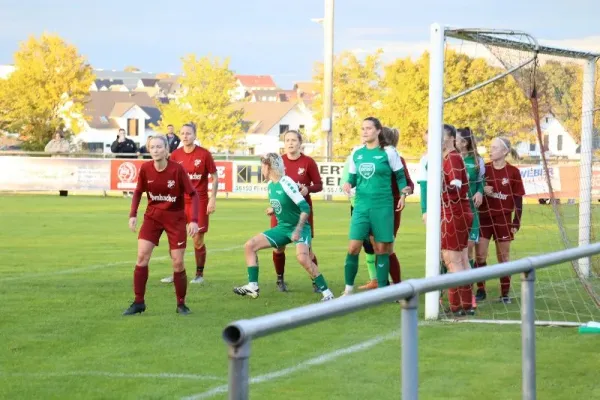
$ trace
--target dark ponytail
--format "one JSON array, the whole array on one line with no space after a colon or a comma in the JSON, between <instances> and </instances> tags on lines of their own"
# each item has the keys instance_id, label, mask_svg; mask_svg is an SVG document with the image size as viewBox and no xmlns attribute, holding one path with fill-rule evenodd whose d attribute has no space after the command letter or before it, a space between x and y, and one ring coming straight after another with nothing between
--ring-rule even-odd
<instances>
[{"instance_id":1,"label":"dark ponytail","mask_svg":"<svg viewBox=\"0 0 600 400\"><path fill-rule=\"evenodd\" d=\"M384 131L383 126L379 120L380 119L378 119L374 117L368 117L363 120L372 122L377 130L379 130L378 139L380 148L383 149L388 145L391 143L388 143L384 134Z\"/></svg>"}]
</instances>

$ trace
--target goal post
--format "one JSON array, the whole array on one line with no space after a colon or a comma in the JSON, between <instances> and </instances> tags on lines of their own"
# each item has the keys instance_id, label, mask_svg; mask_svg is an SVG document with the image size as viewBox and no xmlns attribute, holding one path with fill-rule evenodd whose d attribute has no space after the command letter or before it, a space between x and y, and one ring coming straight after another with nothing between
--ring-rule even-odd
<instances>
[{"instance_id":1,"label":"goal post","mask_svg":"<svg viewBox=\"0 0 600 400\"><path fill-rule=\"evenodd\" d=\"M497 82L507 79L513 79L531 102L530 115L531 131L536 132L533 146L537 145L539 149L541 170L557 228L556 236L561 240L547 244L554 247L559 242L564 248L587 245L594 240L592 182L594 175L594 161L595 139L594 122L597 62L600 55L589 52L564 49L542 45L532 35L516 30L474 29L459 29L447 27L436 23L430 26L429 111L428 126L427 211L426 232L426 277L440 275L441 252L440 247L441 195L442 189L441 162L442 125L446 121L444 107L450 105L455 107L472 93L488 89ZM537 97L542 82L538 79L541 56L573 62L583 63L583 78L579 93L568 93L569 96L581 95L581 110L569 103L569 113L580 113L579 165L577 191L568 202L579 204L567 210L560 203L562 199L557 198L553 174L557 167L556 163L551 164L546 155L547 144L544 128L540 126L540 110ZM588 316L596 317L600 309L600 292L590 282L599 280L598 271L594 272L594 261L588 257L572 264L573 277L564 271L549 277L545 284L546 291L544 301L548 309L547 315L551 321L556 317L577 321ZM469 44L487 52L487 59L500 64L498 74L451 93L445 86L445 64L449 38L460 43L459 51L464 51ZM425 301L425 319L440 319L440 292L427 293ZM584 303L580 309L568 310L561 305L562 297L565 292L571 293L565 302L574 304ZM511 309L507 308L502 311L494 311L493 320L511 319ZM548 213L544 210L545 222L539 217L535 219L540 229L551 221ZM539 248L527 251L540 253L556 250ZM573 289L575 278L585 293ZM474 58L481 57L481 53L475 52ZM526 207L545 207L541 205L529 205ZM511 258L520 258L520 254L516 254Z\"/></svg>"}]
</instances>

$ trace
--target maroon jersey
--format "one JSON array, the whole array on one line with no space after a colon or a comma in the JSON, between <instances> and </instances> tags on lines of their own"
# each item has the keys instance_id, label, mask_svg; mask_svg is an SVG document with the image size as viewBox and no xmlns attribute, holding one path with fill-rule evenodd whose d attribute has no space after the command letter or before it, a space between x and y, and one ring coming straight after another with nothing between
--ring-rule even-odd
<instances>
[{"instance_id":1,"label":"maroon jersey","mask_svg":"<svg viewBox=\"0 0 600 400\"><path fill-rule=\"evenodd\" d=\"M492 186L492 194L483 196L483 201L479 209L482 215L492 216L512 213L515 208L515 197L521 197L525 195L525 191L520 172L518 168L508 163L501 169L494 168L492 162L485 164L485 186Z\"/></svg>"},{"instance_id":2,"label":"maroon jersey","mask_svg":"<svg viewBox=\"0 0 600 400\"><path fill-rule=\"evenodd\" d=\"M296 183L301 184L307 187L308 193L305 198L309 205L312 204L310 197L310 193L316 193L322 191L323 186L321 177L316 162L311 158L301 153L299 158L295 160L288 159L287 153L282 156L285 168L285 175L292 179Z\"/></svg>"},{"instance_id":3,"label":"maroon jersey","mask_svg":"<svg viewBox=\"0 0 600 400\"><path fill-rule=\"evenodd\" d=\"M392 186L392 192L394 200L394 207L395 209L397 203L400 198L400 194L398 189L398 185L395 177L392 173L392 180L391 178ZM403 157L400 157L403 167L407 183L407 186L411 188L414 192L414 183L411 179L409 173L406 162Z\"/></svg>"},{"instance_id":4,"label":"maroon jersey","mask_svg":"<svg viewBox=\"0 0 600 400\"><path fill-rule=\"evenodd\" d=\"M136 217L137 211L142 193L147 192L148 207L165 211L177 211L184 212L185 205L184 198L184 194L196 197L196 192L192 185L186 172L182 166L172 161L168 161L165 169L161 171L157 171L154 165L154 161L149 161L142 164L132 202L130 217Z\"/></svg>"},{"instance_id":5,"label":"maroon jersey","mask_svg":"<svg viewBox=\"0 0 600 400\"><path fill-rule=\"evenodd\" d=\"M442 207L450 207L465 202L468 206L468 177L462 156L457 151L453 150L444 157L442 164L442 169L443 173L442 180ZM460 189L454 184L460 181Z\"/></svg>"},{"instance_id":6,"label":"maroon jersey","mask_svg":"<svg viewBox=\"0 0 600 400\"><path fill-rule=\"evenodd\" d=\"M209 175L217 172L214 160L210 152L206 149L196 145L191 153L186 153L183 147L174 150L169 159L182 165L187 173L196 191L199 196L200 200L206 200L208 197L208 187ZM187 194L185 197L186 202L190 202L190 198Z\"/></svg>"}]
</instances>

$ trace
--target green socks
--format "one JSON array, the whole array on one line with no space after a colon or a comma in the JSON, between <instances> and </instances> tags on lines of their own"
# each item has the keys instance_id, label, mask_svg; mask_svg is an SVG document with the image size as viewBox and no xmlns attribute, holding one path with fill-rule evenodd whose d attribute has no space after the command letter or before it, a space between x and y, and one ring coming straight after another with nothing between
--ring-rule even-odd
<instances>
[{"instance_id":1,"label":"green socks","mask_svg":"<svg viewBox=\"0 0 600 400\"><path fill-rule=\"evenodd\" d=\"M319 288L322 292L328 289L327 283L326 283L325 279L322 274L319 274L314 280L315 285Z\"/></svg>"},{"instance_id":2,"label":"green socks","mask_svg":"<svg viewBox=\"0 0 600 400\"><path fill-rule=\"evenodd\" d=\"M356 276L358 271L358 254L356 255L347 254L346 258L345 267L345 284L349 286L353 286L355 281Z\"/></svg>"},{"instance_id":3,"label":"green socks","mask_svg":"<svg viewBox=\"0 0 600 400\"><path fill-rule=\"evenodd\" d=\"M389 254L381 254L376 256L376 272L378 284L378 287L383 287L388 286L389 282L388 278L389 272Z\"/></svg>"},{"instance_id":4,"label":"green socks","mask_svg":"<svg viewBox=\"0 0 600 400\"><path fill-rule=\"evenodd\" d=\"M474 263L475 265L475 262L472 258L470 261L469 259L469 263L472 270L473 269L475 268Z\"/></svg>"},{"instance_id":5,"label":"green socks","mask_svg":"<svg viewBox=\"0 0 600 400\"><path fill-rule=\"evenodd\" d=\"M248 276L248 282L251 283L258 283L259 270L258 266L249 266L248 268L247 266Z\"/></svg>"},{"instance_id":6,"label":"green socks","mask_svg":"<svg viewBox=\"0 0 600 400\"><path fill-rule=\"evenodd\" d=\"M375 264L375 254L366 254L366 261L368 270L369 278L370 280L374 280L377 279L376 269Z\"/></svg>"}]
</instances>

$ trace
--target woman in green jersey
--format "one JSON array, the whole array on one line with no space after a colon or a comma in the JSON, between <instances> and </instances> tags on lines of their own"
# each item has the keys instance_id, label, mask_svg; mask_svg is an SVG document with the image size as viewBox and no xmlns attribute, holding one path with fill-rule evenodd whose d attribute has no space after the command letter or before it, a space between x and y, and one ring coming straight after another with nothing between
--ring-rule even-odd
<instances>
[{"instance_id":1,"label":"woman in green jersey","mask_svg":"<svg viewBox=\"0 0 600 400\"><path fill-rule=\"evenodd\" d=\"M466 167L469 183L469 197L471 210L474 216L472 226L470 231L468 247L469 261L472 269L474 265L475 253L475 245L479 242L480 230L480 224L479 215L477 210L482 203L483 199L485 167L485 163L482 157L480 157L477 150L475 138L470 128L466 127L457 130L456 145L462 156Z\"/></svg>"},{"instance_id":2,"label":"woman in green jersey","mask_svg":"<svg viewBox=\"0 0 600 400\"><path fill-rule=\"evenodd\" d=\"M400 192L406 187L407 183L402 163L396 149L388 146L383 136L383 126L377 118L369 117L364 120L362 126L362 138L365 144L353 152L348 167L349 177L347 182L343 184L343 189L346 194L350 195L352 188L356 188L354 207L350 227L348 252L345 264L345 286L344 295L351 294L354 290L354 283L358 269L358 256L364 240L372 233L374 240L374 248L376 257L378 287L388 286L389 262L389 244L394 241L393 228L393 196L390 182L393 176L396 180ZM402 207L399 201L397 208Z\"/></svg>"},{"instance_id":3,"label":"woman in green jersey","mask_svg":"<svg viewBox=\"0 0 600 400\"><path fill-rule=\"evenodd\" d=\"M268 193L270 205L266 213L275 215L277 220L276 226L262 233L258 234L245 243L245 253L249 283L233 289L234 294L255 298L259 297L258 277L259 273L257 251L272 247L276 249L294 243L296 248L297 260L309 274L323 295L323 302L334 298L316 264L312 261L314 257L311 249L311 227L307 222L311 209L302 195L298 186L292 179L285 175L285 170L282 157L276 153L269 153L261 158L261 170L263 175L268 181Z\"/></svg>"}]
</instances>

